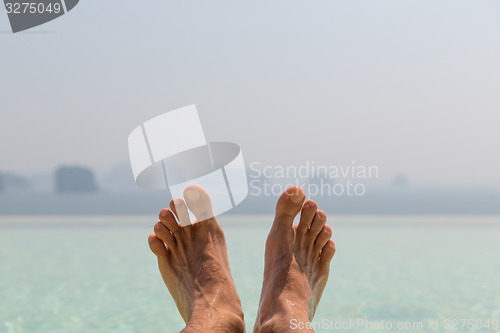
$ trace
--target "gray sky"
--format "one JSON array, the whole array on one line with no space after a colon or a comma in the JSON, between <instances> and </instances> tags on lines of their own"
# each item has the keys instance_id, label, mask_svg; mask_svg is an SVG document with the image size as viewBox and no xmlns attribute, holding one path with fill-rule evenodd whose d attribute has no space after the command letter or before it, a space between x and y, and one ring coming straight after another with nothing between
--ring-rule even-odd
<instances>
[{"instance_id":1,"label":"gray sky","mask_svg":"<svg viewBox=\"0 0 500 333\"><path fill-rule=\"evenodd\" d=\"M193 103L197 105L207 138L212 141L230 141L240 144L247 164L256 161L271 165L303 164L307 159L319 164L345 165L351 162L379 165L381 178L388 179L401 172L406 174L414 184L459 185L500 185L500 101L498 97L500 84L500 1L274 1L153 1L83 0L73 11L56 20L25 33L12 34L4 9L0 9L0 169L25 173L51 170L61 164L80 164L103 170L128 159L127 138L130 131L143 121L169 110Z\"/></svg>"}]
</instances>

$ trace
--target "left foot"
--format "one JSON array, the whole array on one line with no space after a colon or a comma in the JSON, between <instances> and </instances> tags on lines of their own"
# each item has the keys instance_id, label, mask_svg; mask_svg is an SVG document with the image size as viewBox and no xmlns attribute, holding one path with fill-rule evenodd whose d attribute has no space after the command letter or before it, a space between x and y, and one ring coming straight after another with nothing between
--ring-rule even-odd
<instances>
[{"instance_id":1,"label":"left foot","mask_svg":"<svg viewBox=\"0 0 500 333\"><path fill-rule=\"evenodd\" d=\"M187 325L183 332L245 332L241 303L230 272L225 237L222 229L214 217L202 221L189 226L181 227L174 216L178 218L187 216L187 209L182 199L176 198L170 204L170 210L164 208L160 213L160 221L154 226L154 234L150 235L148 240L151 250L157 256L160 273L174 300L180 313ZM185 196L187 204L199 221L206 215L206 206L211 207L211 202L207 192L199 186L191 186L186 189Z\"/></svg>"}]
</instances>

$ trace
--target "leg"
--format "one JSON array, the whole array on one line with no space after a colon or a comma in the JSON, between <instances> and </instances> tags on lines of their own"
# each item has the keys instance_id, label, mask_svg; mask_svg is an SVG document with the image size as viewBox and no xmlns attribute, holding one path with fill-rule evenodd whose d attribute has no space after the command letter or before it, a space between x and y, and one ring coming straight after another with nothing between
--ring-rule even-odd
<instances>
[{"instance_id":1,"label":"leg","mask_svg":"<svg viewBox=\"0 0 500 333\"><path fill-rule=\"evenodd\" d=\"M326 224L326 216L324 212L317 210L317 204L313 201L309 200L304 203L305 197L303 190L298 187L291 187L280 198L277 204L275 219L266 243L264 278L258 315L254 328L254 332L291 332L290 323L292 319L305 323L312 320L324 289L329 275L330 262L335 252L335 245L331 239L332 231ZM297 226L293 225L293 219L301 211L300 221Z\"/></svg>"},{"instance_id":2,"label":"leg","mask_svg":"<svg viewBox=\"0 0 500 333\"><path fill-rule=\"evenodd\" d=\"M187 325L183 332L245 332L241 304L230 271L224 234L220 226L215 218L210 218L189 226L181 227L175 218L187 213L187 208L182 200L175 205L172 200L170 204L171 210L163 209L160 213L160 222L156 223L153 234L148 239L151 250L157 257L161 275L175 302L180 313ZM196 207L196 202L203 201L211 206L210 198L204 189L192 196L185 192L186 201L190 208ZM198 217L200 212L192 211ZM180 209L186 211L176 212Z\"/></svg>"}]
</instances>

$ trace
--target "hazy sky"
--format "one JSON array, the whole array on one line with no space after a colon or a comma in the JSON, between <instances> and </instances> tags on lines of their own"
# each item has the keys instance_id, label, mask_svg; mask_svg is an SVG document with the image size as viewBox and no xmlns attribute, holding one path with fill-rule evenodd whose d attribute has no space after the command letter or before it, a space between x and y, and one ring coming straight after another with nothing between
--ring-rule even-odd
<instances>
[{"instance_id":1,"label":"hazy sky","mask_svg":"<svg viewBox=\"0 0 500 333\"><path fill-rule=\"evenodd\" d=\"M230 141L240 144L247 164L256 161L271 165L303 164L307 159L319 164L343 165L352 162L379 165L380 177L389 179L398 173L405 173L413 184L464 185L500 185L500 1L331 1L166 1L82 0L75 9L57 20L24 33L12 35L4 8L0 8L0 169L25 173L51 170L61 164L80 164L103 170L128 159L127 137L131 130L143 121L169 110L193 103L197 105L207 138L212 141Z\"/></svg>"}]
</instances>

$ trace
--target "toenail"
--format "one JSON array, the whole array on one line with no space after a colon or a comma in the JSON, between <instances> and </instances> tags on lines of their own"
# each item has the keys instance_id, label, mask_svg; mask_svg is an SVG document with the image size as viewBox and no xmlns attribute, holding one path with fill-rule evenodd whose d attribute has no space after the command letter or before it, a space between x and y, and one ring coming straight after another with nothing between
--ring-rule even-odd
<instances>
[{"instance_id":1,"label":"toenail","mask_svg":"<svg viewBox=\"0 0 500 333\"><path fill-rule=\"evenodd\" d=\"M199 191L195 190L189 190L184 193L185 198L189 201L192 202L197 202L200 197L201 196Z\"/></svg>"},{"instance_id":2,"label":"toenail","mask_svg":"<svg viewBox=\"0 0 500 333\"><path fill-rule=\"evenodd\" d=\"M326 214L322 211L318 211L318 215L322 218L326 218Z\"/></svg>"},{"instance_id":3,"label":"toenail","mask_svg":"<svg viewBox=\"0 0 500 333\"><path fill-rule=\"evenodd\" d=\"M302 197L300 192L294 192L296 193L292 193L290 196L291 201L295 203L298 203L302 201Z\"/></svg>"},{"instance_id":4,"label":"toenail","mask_svg":"<svg viewBox=\"0 0 500 333\"><path fill-rule=\"evenodd\" d=\"M167 210L165 209L163 209L160 214L161 214L161 217L167 217Z\"/></svg>"}]
</instances>

